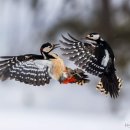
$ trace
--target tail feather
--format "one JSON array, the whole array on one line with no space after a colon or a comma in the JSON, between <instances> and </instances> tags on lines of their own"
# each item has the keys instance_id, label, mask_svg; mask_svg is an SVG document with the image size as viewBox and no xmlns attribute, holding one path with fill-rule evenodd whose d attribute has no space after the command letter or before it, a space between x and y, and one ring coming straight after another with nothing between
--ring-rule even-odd
<instances>
[{"instance_id":1,"label":"tail feather","mask_svg":"<svg viewBox=\"0 0 130 130\"><path fill-rule=\"evenodd\" d=\"M112 73L112 74L107 75L109 74L104 74L101 79L101 80L98 84L96 88L102 92L106 94L111 94L109 95L113 98L117 98L119 96L119 92L122 85L122 80L118 77L114 74L116 73Z\"/></svg>"},{"instance_id":2,"label":"tail feather","mask_svg":"<svg viewBox=\"0 0 130 130\"><path fill-rule=\"evenodd\" d=\"M80 69L75 69L73 72L73 76L74 76L76 80L76 84L81 85L82 85L89 82L88 75L84 74L86 73Z\"/></svg>"}]
</instances>

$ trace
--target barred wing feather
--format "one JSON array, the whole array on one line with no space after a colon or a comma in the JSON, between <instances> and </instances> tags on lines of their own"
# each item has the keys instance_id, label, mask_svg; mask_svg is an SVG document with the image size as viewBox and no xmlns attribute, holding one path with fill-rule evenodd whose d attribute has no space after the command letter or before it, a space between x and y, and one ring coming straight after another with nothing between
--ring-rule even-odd
<instances>
[{"instance_id":1,"label":"barred wing feather","mask_svg":"<svg viewBox=\"0 0 130 130\"><path fill-rule=\"evenodd\" d=\"M29 55L17 56L1 57L0 66L0 78L1 80L5 80L9 78L12 79L14 79L18 81L23 82L27 84L41 86L39 85L44 85L49 83L51 78L49 74L49 66L45 63L44 65L44 59L41 58L43 57L39 55L27 54ZM41 61L42 65L42 66L39 64ZM37 59L39 60L36 60Z\"/></svg>"},{"instance_id":2,"label":"barred wing feather","mask_svg":"<svg viewBox=\"0 0 130 130\"><path fill-rule=\"evenodd\" d=\"M68 33L69 38L67 38L62 35L63 39L63 42L61 39L60 41L63 45L65 47L60 49L64 52L63 55L64 55L70 58L69 59L69 60L74 61L75 64L81 68L87 71L87 72L100 77L102 76L104 70L104 66L101 65L101 61L99 61L100 57L101 57L98 46L96 46L96 44L91 41L88 40L87 42L82 42L76 39L69 34Z\"/></svg>"}]
</instances>

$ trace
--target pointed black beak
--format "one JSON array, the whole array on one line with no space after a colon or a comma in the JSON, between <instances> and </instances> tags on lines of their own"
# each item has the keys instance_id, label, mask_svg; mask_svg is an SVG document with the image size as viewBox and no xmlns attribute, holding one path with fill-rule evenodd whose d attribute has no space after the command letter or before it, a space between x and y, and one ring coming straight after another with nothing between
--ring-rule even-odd
<instances>
[{"instance_id":1,"label":"pointed black beak","mask_svg":"<svg viewBox=\"0 0 130 130\"><path fill-rule=\"evenodd\" d=\"M54 44L54 48L53 49L59 48L60 46L60 44Z\"/></svg>"},{"instance_id":2,"label":"pointed black beak","mask_svg":"<svg viewBox=\"0 0 130 130\"><path fill-rule=\"evenodd\" d=\"M90 35L85 35L87 36L84 36L80 39L84 39L82 40L86 39L90 39Z\"/></svg>"},{"instance_id":3,"label":"pointed black beak","mask_svg":"<svg viewBox=\"0 0 130 130\"><path fill-rule=\"evenodd\" d=\"M53 44L53 47L52 48L48 53L54 50L55 49L60 47L59 44Z\"/></svg>"}]
</instances>

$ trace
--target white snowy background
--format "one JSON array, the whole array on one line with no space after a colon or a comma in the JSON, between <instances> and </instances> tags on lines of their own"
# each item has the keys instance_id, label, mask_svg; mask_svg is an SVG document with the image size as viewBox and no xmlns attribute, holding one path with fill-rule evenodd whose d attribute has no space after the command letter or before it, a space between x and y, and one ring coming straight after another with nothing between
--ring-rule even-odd
<instances>
[{"instance_id":1,"label":"white snowy background","mask_svg":"<svg viewBox=\"0 0 130 130\"><path fill-rule=\"evenodd\" d=\"M119 130L130 129L130 98L129 79L124 79L124 83L119 98L114 100L109 97L103 95L95 89L96 84L98 83L99 79L91 76L92 82L83 86L73 85L60 85L57 81L53 81L48 85L41 87L36 87L17 82L13 80L8 80L5 82L0 82L0 130L88 130L114 130L118 129ZM78 7L75 11L67 4L63 11L62 8L65 0L39 0L37 7L34 12L31 6L32 0L0 0L0 56L7 55L17 55L29 53L39 53L39 49L43 42L47 42L46 35L47 31L55 25L61 19L68 19L79 14L86 8L84 3L88 2L87 3L88 7L88 11L86 11L85 17L89 17L93 4L93 0L75 0L75 3L78 3ZM120 6L123 0L112 0L114 6ZM71 63L66 60L66 65L76 67ZM57 43L61 35L58 34L56 39ZM129 65L127 71L130 72L130 68ZM61 51L57 50L61 57L62 57L60 52ZM44 37L40 38L41 34ZM48 39L51 41L53 39Z\"/></svg>"}]
</instances>

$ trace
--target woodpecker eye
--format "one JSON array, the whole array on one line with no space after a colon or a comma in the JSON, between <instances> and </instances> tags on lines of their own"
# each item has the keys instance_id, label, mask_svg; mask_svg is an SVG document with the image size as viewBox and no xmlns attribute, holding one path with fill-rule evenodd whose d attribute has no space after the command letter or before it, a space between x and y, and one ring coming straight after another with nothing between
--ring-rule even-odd
<instances>
[{"instance_id":1,"label":"woodpecker eye","mask_svg":"<svg viewBox=\"0 0 130 130\"><path fill-rule=\"evenodd\" d=\"M90 37L93 37L93 34L90 34Z\"/></svg>"}]
</instances>

